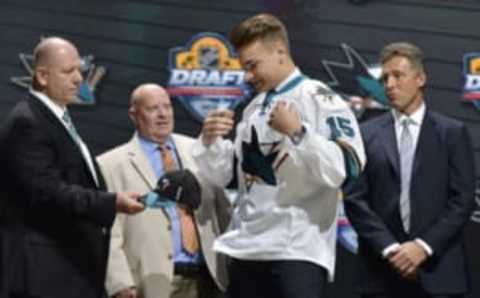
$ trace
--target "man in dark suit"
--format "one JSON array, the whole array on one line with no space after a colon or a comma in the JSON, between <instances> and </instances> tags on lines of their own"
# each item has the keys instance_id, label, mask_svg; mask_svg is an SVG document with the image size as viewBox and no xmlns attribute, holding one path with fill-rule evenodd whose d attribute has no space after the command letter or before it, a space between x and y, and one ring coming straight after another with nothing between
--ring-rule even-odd
<instances>
[{"instance_id":1,"label":"man in dark suit","mask_svg":"<svg viewBox=\"0 0 480 298\"><path fill-rule=\"evenodd\" d=\"M393 111L365 123L362 128L367 158L367 165L360 179L346 187L345 205L347 214L359 236L357 291L365 297L463 297L469 288L469 277L462 239L462 230L474 206L474 196L475 180L473 155L470 138L466 128L462 123L430 111L424 104L423 89L426 81L421 50L413 44L401 42L388 45L381 51L382 79Z\"/></svg>"},{"instance_id":2,"label":"man in dark suit","mask_svg":"<svg viewBox=\"0 0 480 298\"><path fill-rule=\"evenodd\" d=\"M34 51L33 87L26 99L17 104L3 122L0 133L1 194L0 199L0 293L5 297L29 297L48 298L63 297L99 298L104 295L104 282L110 229L117 211L131 214L143 211L143 205L136 200L140 194L129 192L110 193L98 190L103 184L98 169L87 148L76 131L65 107L74 101L82 78L80 70L81 62L76 47L66 40L56 37L50 37L41 41Z\"/></svg>"}]
</instances>

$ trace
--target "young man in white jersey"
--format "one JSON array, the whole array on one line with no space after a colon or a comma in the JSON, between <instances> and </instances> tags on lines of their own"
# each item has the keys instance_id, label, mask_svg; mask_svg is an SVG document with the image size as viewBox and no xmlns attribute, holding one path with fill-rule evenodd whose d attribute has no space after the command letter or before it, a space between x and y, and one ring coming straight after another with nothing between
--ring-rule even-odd
<instances>
[{"instance_id":1,"label":"young man in white jersey","mask_svg":"<svg viewBox=\"0 0 480 298\"><path fill-rule=\"evenodd\" d=\"M236 129L236 137L234 142L221 138L233 129L233 111L219 110L211 112L204 123L202 134L195 147L194 156L202 169L213 183L222 186L227 185L236 170L240 194L236 202L230 229L215 241L213 249L231 257L229 297L291 297L314 298L322 297L326 280L332 280L334 271L337 209L340 196L339 189L346 180L356 177L365 163L364 149L356 120L345 102L321 82L306 77L295 65L290 55L287 32L281 21L272 15L260 14L247 19L234 28L231 34L231 40L238 52L240 61L245 71L245 79L253 85L258 93L244 110L242 119ZM234 170L234 158L238 161Z\"/></svg>"}]
</instances>

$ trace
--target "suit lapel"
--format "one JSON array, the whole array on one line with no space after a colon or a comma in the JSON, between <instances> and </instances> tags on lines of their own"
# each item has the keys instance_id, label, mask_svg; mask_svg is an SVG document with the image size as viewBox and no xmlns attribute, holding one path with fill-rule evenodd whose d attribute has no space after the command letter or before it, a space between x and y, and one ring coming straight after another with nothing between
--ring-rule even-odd
<instances>
[{"instance_id":1,"label":"suit lapel","mask_svg":"<svg viewBox=\"0 0 480 298\"><path fill-rule=\"evenodd\" d=\"M179 162L179 169L183 169L187 168L193 171L196 171L195 163L193 159L192 158L191 149L191 144L190 144L183 139L179 135L173 134L172 133L173 142L175 143L175 147L178 154Z\"/></svg>"},{"instance_id":2,"label":"suit lapel","mask_svg":"<svg viewBox=\"0 0 480 298\"><path fill-rule=\"evenodd\" d=\"M38 99L36 98L32 95L30 95L30 102L43 116L55 126L62 135L76 145L66 129L60 121L48 107ZM76 146L79 154L82 154L81 153L78 147Z\"/></svg>"},{"instance_id":3,"label":"suit lapel","mask_svg":"<svg viewBox=\"0 0 480 298\"><path fill-rule=\"evenodd\" d=\"M145 182L150 190L153 190L156 186L158 180L150 162L141 147L138 137L137 132L135 134L128 144L128 152L129 158L133 168L136 172ZM169 223L171 221L170 217L164 208L160 208L161 213Z\"/></svg>"},{"instance_id":4,"label":"suit lapel","mask_svg":"<svg viewBox=\"0 0 480 298\"><path fill-rule=\"evenodd\" d=\"M101 190L106 190L107 187L106 186L105 181L102 174L101 176L101 174L102 173L95 158L94 159L92 155L92 161L94 169L96 173L100 173L99 175L97 175L98 184L98 188Z\"/></svg>"},{"instance_id":5,"label":"suit lapel","mask_svg":"<svg viewBox=\"0 0 480 298\"><path fill-rule=\"evenodd\" d=\"M83 154L79 146L72 138L68 131L54 113L43 103L37 98L33 95L29 94L29 101L32 107L36 110L48 121L57 128L57 136L63 138L61 142L63 144L70 142L74 148L74 152L81 157L85 169L88 173L94 185L99 186L96 181L86 160L87 157ZM96 174L100 172L95 168L95 163L92 159L92 163L94 164L94 170L96 170Z\"/></svg>"},{"instance_id":6,"label":"suit lapel","mask_svg":"<svg viewBox=\"0 0 480 298\"><path fill-rule=\"evenodd\" d=\"M381 134L380 140L384 140L382 142L386 155L391 164L394 171L397 175L397 177L400 177L400 173L399 156L397 141L394 124L394 120L392 115L389 112L388 115L385 119L383 127Z\"/></svg>"},{"instance_id":7,"label":"suit lapel","mask_svg":"<svg viewBox=\"0 0 480 298\"><path fill-rule=\"evenodd\" d=\"M133 167L136 171L142 178L146 182L150 189L155 188L156 184L156 177L151 165L150 164L141 148L137 135L135 135L129 143L129 148L128 154L130 158L130 161Z\"/></svg>"},{"instance_id":8,"label":"suit lapel","mask_svg":"<svg viewBox=\"0 0 480 298\"><path fill-rule=\"evenodd\" d=\"M420 130L417 143L413 164L412 173L412 178L411 180L413 184L414 179L413 179L416 175L422 163L422 158L427 154L433 154L426 151L431 150L432 146L428 142L435 139L434 135L435 131L434 124L431 117L429 115L428 111L426 111Z\"/></svg>"}]
</instances>

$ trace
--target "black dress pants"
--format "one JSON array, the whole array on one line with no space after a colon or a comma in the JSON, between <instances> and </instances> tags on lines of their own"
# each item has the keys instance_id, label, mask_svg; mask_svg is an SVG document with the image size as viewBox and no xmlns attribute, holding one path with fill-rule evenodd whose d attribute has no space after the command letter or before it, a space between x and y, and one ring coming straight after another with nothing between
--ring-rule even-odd
<instances>
[{"instance_id":1,"label":"black dress pants","mask_svg":"<svg viewBox=\"0 0 480 298\"><path fill-rule=\"evenodd\" d=\"M293 261L289 260L273 261L254 261L234 259L230 262L229 271L230 282L227 292L227 298L268 298L272 297L279 298L323 298L327 276L327 271L322 267L313 263L305 261Z\"/></svg>"}]
</instances>

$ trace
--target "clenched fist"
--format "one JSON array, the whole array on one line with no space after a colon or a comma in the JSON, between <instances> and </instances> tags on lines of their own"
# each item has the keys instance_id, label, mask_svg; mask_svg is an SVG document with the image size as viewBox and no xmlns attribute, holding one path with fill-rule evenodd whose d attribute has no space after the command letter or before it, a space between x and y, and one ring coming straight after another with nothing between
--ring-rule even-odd
<instances>
[{"instance_id":1,"label":"clenched fist","mask_svg":"<svg viewBox=\"0 0 480 298\"><path fill-rule=\"evenodd\" d=\"M302 125L302 121L299 113L294 104L288 104L284 101L278 101L272 110L270 114L270 118L268 124L275 130L279 132L288 136L292 136L295 132L300 130Z\"/></svg>"},{"instance_id":2,"label":"clenched fist","mask_svg":"<svg viewBox=\"0 0 480 298\"><path fill-rule=\"evenodd\" d=\"M210 112L204 122L202 130L202 141L205 146L211 145L215 141L217 137L222 137L228 134L233 128L234 122L233 118L234 116L234 112L230 110L222 109L218 109Z\"/></svg>"}]
</instances>

